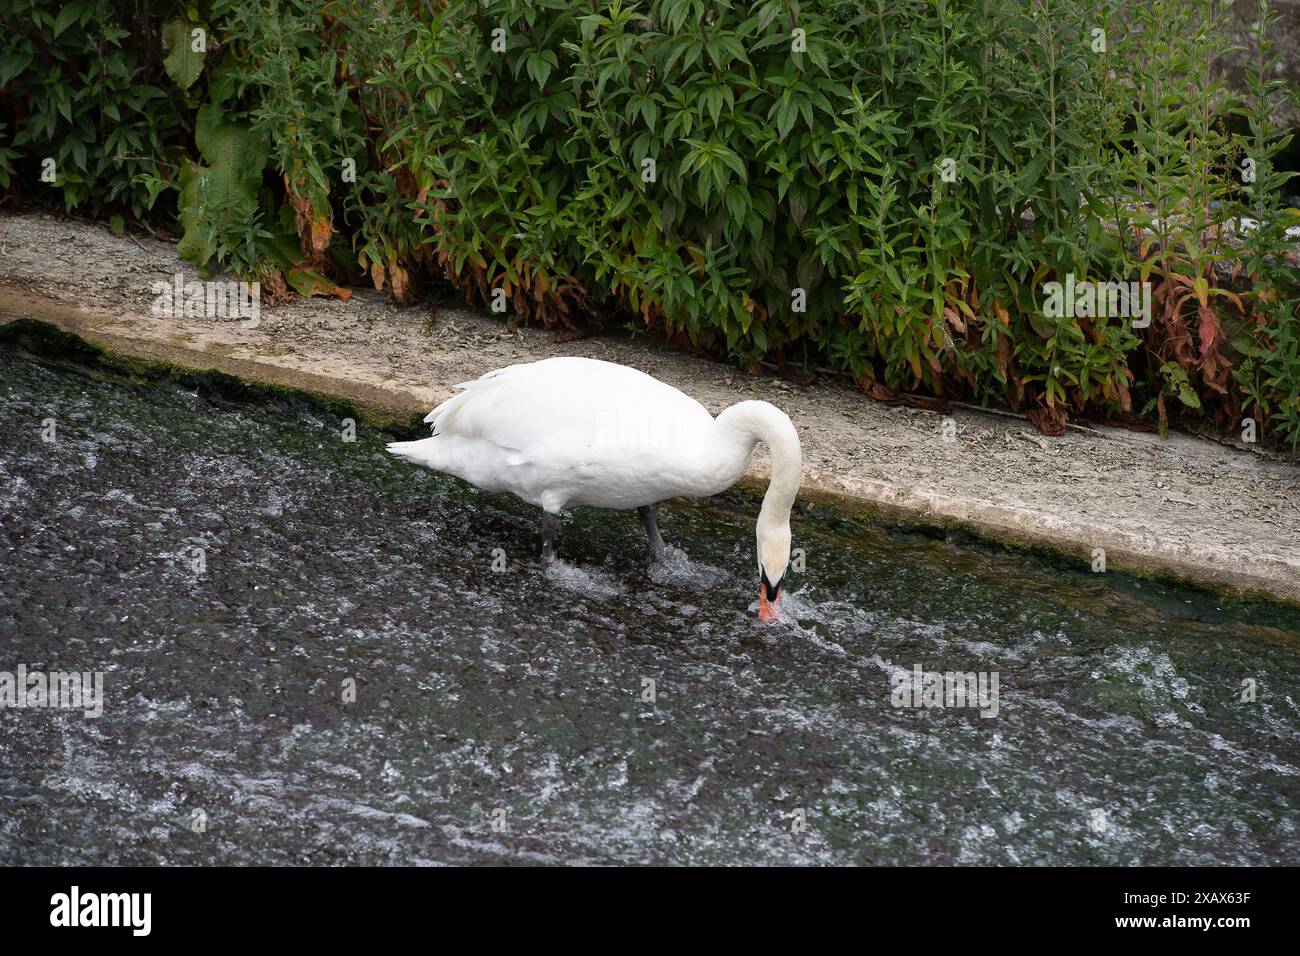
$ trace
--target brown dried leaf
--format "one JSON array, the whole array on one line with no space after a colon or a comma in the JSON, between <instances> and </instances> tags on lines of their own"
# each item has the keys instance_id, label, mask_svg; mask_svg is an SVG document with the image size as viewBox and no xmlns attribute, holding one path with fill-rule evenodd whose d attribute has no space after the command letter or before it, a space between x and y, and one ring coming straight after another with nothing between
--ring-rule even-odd
<instances>
[{"instance_id":1,"label":"brown dried leaf","mask_svg":"<svg viewBox=\"0 0 1300 956\"><path fill-rule=\"evenodd\" d=\"M1045 434L1055 436L1062 434L1068 419L1068 413L1065 408L1039 406L1028 410L1027 416L1031 422Z\"/></svg>"}]
</instances>

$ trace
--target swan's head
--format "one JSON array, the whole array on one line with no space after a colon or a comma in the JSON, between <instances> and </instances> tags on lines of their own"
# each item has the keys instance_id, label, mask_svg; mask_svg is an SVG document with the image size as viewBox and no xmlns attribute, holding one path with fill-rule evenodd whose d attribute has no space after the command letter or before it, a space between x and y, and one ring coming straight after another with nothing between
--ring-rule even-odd
<instances>
[{"instance_id":1,"label":"swan's head","mask_svg":"<svg viewBox=\"0 0 1300 956\"><path fill-rule=\"evenodd\" d=\"M759 616L761 621L771 621L777 618L777 607L789 560L791 544L791 533L788 519L781 522L765 522L761 516L757 528L757 554L760 577L759 584Z\"/></svg>"}]
</instances>

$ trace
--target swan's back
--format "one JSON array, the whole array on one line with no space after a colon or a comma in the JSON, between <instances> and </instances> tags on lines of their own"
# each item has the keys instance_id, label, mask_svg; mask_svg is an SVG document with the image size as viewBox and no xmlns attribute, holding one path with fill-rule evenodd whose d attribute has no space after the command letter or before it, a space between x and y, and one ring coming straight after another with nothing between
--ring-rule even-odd
<instances>
[{"instance_id":1,"label":"swan's back","mask_svg":"<svg viewBox=\"0 0 1300 956\"><path fill-rule=\"evenodd\" d=\"M389 445L394 453L437 470L455 474L486 490L509 491L552 511L571 503L630 508L687 492L699 484L702 451L714 421L704 407L675 388L634 369L593 359L561 357L501 368L457 387L462 391L433 410L424 420L432 425L433 438Z\"/></svg>"}]
</instances>

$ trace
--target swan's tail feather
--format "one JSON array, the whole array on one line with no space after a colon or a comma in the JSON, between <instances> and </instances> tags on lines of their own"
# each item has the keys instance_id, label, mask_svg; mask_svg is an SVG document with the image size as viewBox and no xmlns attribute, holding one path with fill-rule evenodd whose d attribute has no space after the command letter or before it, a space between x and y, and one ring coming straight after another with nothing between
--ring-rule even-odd
<instances>
[{"instance_id":1,"label":"swan's tail feather","mask_svg":"<svg viewBox=\"0 0 1300 956\"><path fill-rule=\"evenodd\" d=\"M386 450L400 458L428 467L433 465L433 438L412 441L394 442L387 443Z\"/></svg>"}]
</instances>

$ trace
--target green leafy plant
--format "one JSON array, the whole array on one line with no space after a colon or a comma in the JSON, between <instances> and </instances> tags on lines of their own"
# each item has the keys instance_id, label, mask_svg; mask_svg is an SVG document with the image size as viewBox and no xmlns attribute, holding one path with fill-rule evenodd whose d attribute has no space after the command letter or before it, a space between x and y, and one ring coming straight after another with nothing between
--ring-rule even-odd
<instances>
[{"instance_id":1,"label":"green leafy plant","mask_svg":"<svg viewBox=\"0 0 1300 956\"><path fill-rule=\"evenodd\" d=\"M163 19L175 15L175 3L145 4L136 17L136 4L103 0L74 0L54 5L32 0L0 0L0 160L0 186L12 194L61 202L65 209L97 216L113 209L125 209L138 219L149 209L149 187L136 178L166 170L184 153L189 139L183 98L168 80L162 67L160 30Z\"/></svg>"},{"instance_id":2,"label":"green leafy plant","mask_svg":"<svg viewBox=\"0 0 1300 956\"><path fill-rule=\"evenodd\" d=\"M1269 437L1295 445L1300 431L1294 325L1297 278L1277 159L1286 139L1270 122L1280 96L1268 39L1277 26L1262 3L1256 68L1243 98L1223 87L1216 62L1227 49L1227 1L958 0L595 0L375 0L212 0L143 12L75 1L53 15L24 0L0 0L0 8L28 18L0 42L0 123L16 134L0 151L0 184L31 195L42 149L70 158L57 189L68 209L176 212L188 259L265 278L275 294L347 294L340 284L368 282L403 302L446 288L573 336L608 321L635 320L695 349L747 365L844 375L878 398L914 393L1006 403L1053 432L1078 413L1235 429L1248 411ZM1045 310L1044 287L1068 279L1088 283L1151 281L1153 322L1142 329L1123 316ZM109 148L95 121L114 102L113 128L141 143L135 168L109 170ZM104 63L123 85L146 91L129 114L121 90L100 80ZM151 42L156 58L136 61L126 35ZM1236 174L1243 156L1253 159L1258 178L1246 189Z\"/></svg>"}]
</instances>

